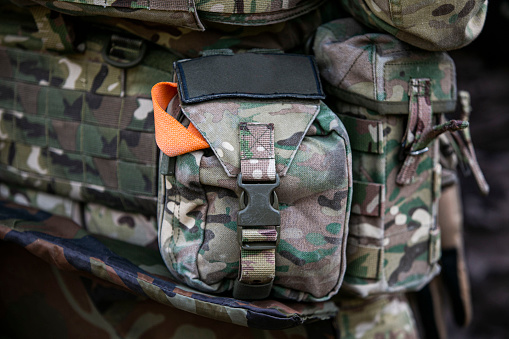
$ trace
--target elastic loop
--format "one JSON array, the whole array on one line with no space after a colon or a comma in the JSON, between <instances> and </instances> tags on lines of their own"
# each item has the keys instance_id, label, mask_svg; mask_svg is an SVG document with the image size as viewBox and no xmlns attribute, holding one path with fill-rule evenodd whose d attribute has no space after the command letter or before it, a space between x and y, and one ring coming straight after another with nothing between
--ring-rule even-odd
<instances>
[{"instance_id":1,"label":"elastic loop","mask_svg":"<svg viewBox=\"0 0 509 339\"><path fill-rule=\"evenodd\" d=\"M169 82L162 82L153 86L151 91L154 110L155 132L156 143L162 152L171 157L210 147L208 143L196 128L191 123L187 129L179 122L169 114L164 109L177 93L177 84Z\"/></svg>"}]
</instances>

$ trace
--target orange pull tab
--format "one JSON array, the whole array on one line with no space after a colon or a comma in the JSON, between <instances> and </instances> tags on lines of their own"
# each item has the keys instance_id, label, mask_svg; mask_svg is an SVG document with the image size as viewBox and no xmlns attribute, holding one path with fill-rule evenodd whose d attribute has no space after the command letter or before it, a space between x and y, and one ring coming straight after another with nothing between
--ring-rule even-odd
<instances>
[{"instance_id":1,"label":"orange pull tab","mask_svg":"<svg viewBox=\"0 0 509 339\"><path fill-rule=\"evenodd\" d=\"M154 85L151 91L152 99L154 110L155 132L156 143L162 152L171 157L202 149L210 148L207 142L193 124L190 124L188 128L185 127L162 108L167 106L172 99L177 93L177 84L169 82L162 82Z\"/></svg>"}]
</instances>

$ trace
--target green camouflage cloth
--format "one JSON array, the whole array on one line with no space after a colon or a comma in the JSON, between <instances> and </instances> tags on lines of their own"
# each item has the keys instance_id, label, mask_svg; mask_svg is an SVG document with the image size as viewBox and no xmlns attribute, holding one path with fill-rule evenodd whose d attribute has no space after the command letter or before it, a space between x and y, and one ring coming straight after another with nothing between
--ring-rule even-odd
<instances>
[{"instance_id":1,"label":"green camouflage cloth","mask_svg":"<svg viewBox=\"0 0 509 339\"><path fill-rule=\"evenodd\" d=\"M432 51L444 51L456 49L466 46L476 38L482 30L487 15L488 0L449 0L445 1L395 0L341 0L343 7L362 23L391 34L401 40L417 47Z\"/></svg>"},{"instance_id":2,"label":"green camouflage cloth","mask_svg":"<svg viewBox=\"0 0 509 339\"><path fill-rule=\"evenodd\" d=\"M54 9L50 11L41 6L30 6L30 11L13 5L6 0L0 0L0 13L3 39L0 44L4 46L17 47L22 46L26 49L37 50L45 49L67 53L81 51L86 47L81 38L87 35L89 27L98 27L102 29L121 31L134 35L168 49L182 58L199 56L201 51L227 48L238 51L256 48L287 50L299 50L320 24L337 17L341 11L336 0L329 0L316 9L289 20L260 26L235 26L213 22L208 23L205 31L194 29L183 23L167 24L141 20L137 15L138 11L119 11L129 17L116 17L99 15L85 16L65 16ZM62 1L57 3L73 6L78 4ZM101 6L90 6L102 11L112 7L105 8ZM167 3L180 3L183 1L172 1ZM130 12L136 20L129 18ZM150 9L149 14L158 12ZM125 1L116 3L127 4ZM170 17L165 13L164 18ZM12 0L17 4L19 0ZM306 2L302 1L304 7Z\"/></svg>"},{"instance_id":3,"label":"green camouflage cloth","mask_svg":"<svg viewBox=\"0 0 509 339\"><path fill-rule=\"evenodd\" d=\"M238 128L240 122L274 124L275 168L281 182L276 191L281 219L281 232L275 258L276 263L273 296L297 300L314 301L328 299L337 291L341 283L345 263L343 253L349 213L351 186L349 141L343 126L330 109L318 100L305 99L220 99L181 105L182 112L206 139L211 148L184 154L174 157L175 175L162 175L160 192L166 192L160 199L159 240L162 255L171 273L180 281L201 290L218 293L232 289L239 267L239 247L237 243L237 215L241 190L236 183L241 164ZM173 99L167 112L179 112L179 101ZM166 103L159 103L164 108Z\"/></svg>"},{"instance_id":4,"label":"green camouflage cloth","mask_svg":"<svg viewBox=\"0 0 509 339\"><path fill-rule=\"evenodd\" d=\"M347 254L347 270L343 287L361 295L419 289L439 272L440 244L440 231L436 222L437 203L440 192L441 167L438 161L438 142L433 141L442 132L466 127L467 123L457 122L436 125L439 114L454 110L456 97L455 67L451 58L445 53L418 50L386 34L370 33L352 19L341 19L322 26L315 37L314 50L329 99L329 105L338 113L352 140L354 185Z\"/></svg>"},{"instance_id":5,"label":"green camouflage cloth","mask_svg":"<svg viewBox=\"0 0 509 339\"><path fill-rule=\"evenodd\" d=\"M300 0L281 1L269 0L247 0L243 1L233 0L174 0L170 1L160 0L146 1L148 0L124 1L108 0L102 1L86 0L12 0L12 2L28 7L38 7L37 12L42 13L40 8L43 6L49 10L62 13L68 16L101 16L115 18L133 19L147 22L187 28L202 31L207 27L201 22L216 22L240 25L248 25L252 26L267 25L286 21L312 11L325 2L325 0L314 0L310 1ZM38 15L37 22L48 21Z\"/></svg>"},{"instance_id":6,"label":"green camouflage cloth","mask_svg":"<svg viewBox=\"0 0 509 339\"><path fill-rule=\"evenodd\" d=\"M143 62L129 69L122 69L105 62L101 51L112 36L91 28L86 43L86 52L63 55L50 54L13 47L0 46L0 143L0 173L3 182L66 196L78 201L98 203L127 212L139 212L149 215L156 215L157 175L157 164L158 154L154 139L153 111L150 96L150 89L154 83L169 78L172 73L164 64L176 59L174 55L157 48L152 48L147 52ZM7 32L0 35L1 43L12 41L8 27L1 25ZM30 36L17 36L21 44L30 43Z\"/></svg>"},{"instance_id":7,"label":"green camouflage cloth","mask_svg":"<svg viewBox=\"0 0 509 339\"><path fill-rule=\"evenodd\" d=\"M340 309L337 317L338 325L340 329L342 339L418 339L419 336L412 309L405 295L399 294L392 295L382 295L363 299L344 296L336 298L336 302Z\"/></svg>"}]
</instances>

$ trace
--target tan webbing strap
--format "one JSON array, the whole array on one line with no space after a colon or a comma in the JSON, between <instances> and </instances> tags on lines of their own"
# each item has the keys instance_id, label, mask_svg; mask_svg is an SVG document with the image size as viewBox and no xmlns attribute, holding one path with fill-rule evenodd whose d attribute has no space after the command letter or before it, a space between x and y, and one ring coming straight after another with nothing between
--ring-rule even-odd
<instances>
[{"instance_id":1,"label":"tan webbing strap","mask_svg":"<svg viewBox=\"0 0 509 339\"><path fill-rule=\"evenodd\" d=\"M262 299L269 296L275 276L275 255L279 237L280 215L278 209L278 202L274 190L279 184L279 178L276 173L275 164L274 139L274 124L248 123L240 123L239 128L241 171L238 178L238 184L243 190L240 199L240 209L237 219L237 229L240 248L240 259L238 280L235 282L233 294L235 298L244 299Z\"/></svg>"}]
</instances>

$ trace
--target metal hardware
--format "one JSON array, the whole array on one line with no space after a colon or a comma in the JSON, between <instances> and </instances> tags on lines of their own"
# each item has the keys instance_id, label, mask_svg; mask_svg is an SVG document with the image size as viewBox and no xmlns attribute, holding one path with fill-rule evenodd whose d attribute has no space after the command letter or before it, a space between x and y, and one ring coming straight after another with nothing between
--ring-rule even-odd
<instances>
[{"instance_id":1,"label":"metal hardware","mask_svg":"<svg viewBox=\"0 0 509 339\"><path fill-rule=\"evenodd\" d=\"M408 155L415 156L428 152L428 147L426 147L424 148L419 150L413 151L408 151L406 152Z\"/></svg>"}]
</instances>

